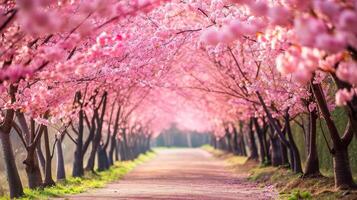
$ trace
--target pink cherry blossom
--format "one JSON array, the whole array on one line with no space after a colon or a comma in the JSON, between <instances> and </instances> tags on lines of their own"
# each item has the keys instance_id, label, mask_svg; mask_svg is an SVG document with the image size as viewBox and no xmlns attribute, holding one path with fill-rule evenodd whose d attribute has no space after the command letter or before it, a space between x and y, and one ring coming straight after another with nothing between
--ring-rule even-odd
<instances>
[{"instance_id":1,"label":"pink cherry blossom","mask_svg":"<svg viewBox=\"0 0 357 200\"><path fill-rule=\"evenodd\" d=\"M335 99L336 97L336 105L341 106L343 106L347 104L353 97L355 95L353 91L351 92L350 92L346 89L341 90L337 91L336 95Z\"/></svg>"}]
</instances>

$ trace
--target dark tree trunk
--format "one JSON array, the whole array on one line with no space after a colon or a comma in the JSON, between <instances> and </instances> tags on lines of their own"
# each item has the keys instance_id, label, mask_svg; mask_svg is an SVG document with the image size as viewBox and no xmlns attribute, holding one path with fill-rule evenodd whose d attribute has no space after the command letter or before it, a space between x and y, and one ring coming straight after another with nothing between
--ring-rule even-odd
<instances>
[{"instance_id":1,"label":"dark tree trunk","mask_svg":"<svg viewBox=\"0 0 357 200\"><path fill-rule=\"evenodd\" d=\"M340 189L350 189L351 187L355 188L356 186L353 180L353 178L350 165L347 146L344 147L336 148L333 155L334 174L335 176L335 185Z\"/></svg>"},{"instance_id":2,"label":"dark tree trunk","mask_svg":"<svg viewBox=\"0 0 357 200\"><path fill-rule=\"evenodd\" d=\"M292 157L290 158L294 161L292 163L293 165L291 166L294 172L298 173L302 173L301 161L300 154L299 152L296 144L293 137L290 125L290 118L287 110L286 112L286 117L285 115L286 125L286 129L289 141L290 147L291 147L290 150L292 153Z\"/></svg>"},{"instance_id":3,"label":"dark tree trunk","mask_svg":"<svg viewBox=\"0 0 357 200\"><path fill-rule=\"evenodd\" d=\"M233 143L235 147L234 146L235 152L236 154L242 156L243 156L244 153L243 152L242 146L241 141L242 143L241 139L242 139L239 134L236 127L233 124L234 139L234 143Z\"/></svg>"},{"instance_id":4,"label":"dark tree trunk","mask_svg":"<svg viewBox=\"0 0 357 200\"><path fill-rule=\"evenodd\" d=\"M88 160L86 168L87 171L94 171L95 159L96 154L102 137L102 130L104 119L105 112L106 108L107 98L107 92L104 92L103 96L102 97L102 107L101 116L99 117L96 113L97 110L98 112L98 109L95 109L94 117L95 115L97 119L97 125L98 125L95 136L94 137L92 143L92 148Z\"/></svg>"},{"instance_id":5,"label":"dark tree trunk","mask_svg":"<svg viewBox=\"0 0 357 200\"><path fill-rule=\"evenodd\" d=\"M279 144L280 148L279 148L281 152L282 165L286 166L290 166L289 160L288 157L288 151L286 145L284 145L279 139Z\"/></svg>"},{"instance_id":6,"label":"dark tree trunk","mask_svg":"<svg viewBox=\"0 0 357 200\"><path fill-rule=\"evenodd\" d=\"M130 151L128 144L128 141L126 135L126 129L123 129L122 134L123 138L122 143L122 160L126 161L130 159L129 157Z\"/></svg>"},{"instance_id":7,"label":"dark tree trunk","mask_svg":"<svg viewBox=\"0 0 357 200\"><path fill-rule=\"evenodd\" d=\"M12 148L12 146L10 138L10 134L12 127L13 120L15 113L13 109L7 109L6 112L3 122L1 123L0 130L0 137L3 155L4 157L4 163L7 177L10 194L10 198L14 198L19 197L23 195L23 189L22 185L17 168L14 154ZM11 98L12 103L16 101L15 96L16 91L17 93L17 87L10 85L9 89L9 93Z\"/></svg>"},{"instance_id":8,"label":"dark tree trunk","mask_svg":"<svg viewBox=\"0 0 357 200\"><path fill-rule=\"evenodd\" d=\"M250 155L248 159L258 160L258 152L255 140L254 132L253 127L253 120L250 120L249 129L249 145Z\"/></svg>"},{"instance_id":9,"label":"dark tree trunk","mask_svg":"<svg viewBox=\"0 0 357 200\"><path fill-rule=\"evenodd\" d=\"M232 143L231 142L231 138L232 138L230 133L228 129L226 129L225 137L227 145L227 151L229 152L233 152Z\"/></svg>"},{"instance_id":10,"label":"dark tree trunk","mask_svg":"<svg viewBox=\"0 0 357 200\"><path fill-rule=\"evenodd\" d=\"M62 146L63 136L59 136L56 146L57 156L57 180L62 180L66 179L65 167L64 160L63 151Z\"/></svg>"},{"instance_id":11,"label":"dark tree trunk","mask_svg":"<svg viewBox=\"0 0 357 200\"><path fill-rule=\"evenodd\" d=\"M223 137L219 138L219 149L226 151L228 150L227 145L225 138L226 137Z\"/></svg>"},{"instance_id":12,"label":"dark tree trunk","mask_svg":"<svg viewBox=\"0 0 357 200\"><path fill-rule=\"evenodd\" d=\"M126 156L124 144L122 140L119 140L119 143L118 148L119 146L120 159L121 161L125 161L126 159L125 154Z\"/></svg>"},{"instance_id":13,"label":"dark tree trunk","mask_svg":"<svg viewBox=\"0 0 357 200\"><path fill-rule=\"evenodd\" d=\"M42 144L41 140L39 140L37 145L36 148L37 160L38 158L39 163L41 166L43 174L45 173L45 158L41 148L42 145L41 142Z\"/></svg>"},{"instance_id":14,"label":"dark tree trunk","mask_svg":"<svg viewBox=\"0 0 357 200\"><path fill-rule=\"evenodd\" d=\"M95 159L96 154L97 150L97 149L99 146L100 141L100 137L99 133L97 133L93 141L92 142L92 148L90 152L90 153L85 170L90 171L94 171Z\"/></svg>"},{"instance_id":15,"label":"dark tree trunk","mask_svg":"<svg viewBox=\"0 0 357 200\"><path fill-rule=\"evenodd\" d=\"M266 163L267 165L271 165L271 152L269 151L270 147L269 143L267 139L268 130L266 129L263 133L263 139L266 155L266 160L267 158Z\"/></svg>"},{"instance_id":16,"label":"dark tree trunk","mask_svg":"<svg viewBox=\"0 0 357 200\"><path fill-rule=\"evenodd\" d=\"M98 171L103 171L109 169L109 164L106 152L105 151L103 144L100 144L98 147L97 153L98 155Z\"/></svg>"},{"instance_id":17,"label":"dark tree trunk","mask_svg":"<svg viewBox=\"0 0 357 200\"><path fill-rule=\"evenodd\" d=\"M72 175L74 177L82 177L84 175L83 158L84 154L83 156L82 150L83 142L80 136L79 135L77 139L76 143L77 142L75 151L74 156L73 168Z\"/></svg>"},{"instance_id":18,"label":"dark tree trunk","mask_svg":"<svg viewBox=\"0 0 357 200\"><path fill-rule=\"evenodd\" d=\"M232 137L233 141L232 143L233 153L236 154L241 155L241 153L240 149L238 145L238 134L236 128L235 129L234 125L232 125L233 127L233 139Z\"/></svg>"},{"instance_id":19,"label":"dark tree trunk","mask_svg":"<svg viewBox=\"0 0 357 200\"><path fill-rule=\"evenodd\" d=\"M263 164L266 162L266 155L265 148L263 140L263 131L259 125L257 118L254 118L253 120L255 128L257 132L258 139L259 145L259 149L260 163Z\"/></svg>"},{"instance_id":20,"label":"dark tree trunk","mask_svg":"<svg viewBox=\"0 0 357 200\"><path fill-rule=\"evenodd\" d=\"M47 126L44 131L45 150L46 165L45 170L45 177L43 185L46 187L47 186L51 186L55 185L55 183L52 177L52 158L51 154L49 138L48 133L48 131Z\"/></svg>"},{"instance_id":21,"label":"dark tree trunk","mask_svg":"<svg viewBox=\"0 0 357 200\"><path fill-rule=\"evenodd\" d=\"M240 141L240 148L242 152L242 156L247 156L246 146L245 139L243 133L240 133L240 137L239 135Z\"/></svg>"},{"instance_id":22,"label":"dark tree trunk","mask_svg":"<svg viewBox=\"0 0 357 200\"><path fill-rule=\"evenodd\" d=\"M110 166L114 164L114 161L113 158L115 152L115 159L118 160L117 147L117 135L119 131L119 123L121 110L121 106L119 105L117 110L115 118L114 127L113 133L110 138L110 143L108 161Z\"/></svg>"},{"instance_id":23,"label":"dark tree trunk","mask_svg":"<svg viewBox=\"0 0 357 200\"><path fill-rule=\"evenodd\" d=\"M31 150L31 152L28 152L26 161L24 161L26 174L27 174L28 181L28 185L30 189L34 189L42 186L42 178L40 168L39 168L37 159L36 152Z\"/></svg>"},{"instance_id":24,"label":"dark tree trunk","mask_svg":"<svg viewBox=\"0 0 357 200\"><path fill-rule=\"evenodd\" d=\"M150 146L151 138L151 134L147 137L146 144L146 151L148 151L152 148Z\"/></svg>"},{"instance_id":25,"label":"dark tree trunk","mask_svg":"<svg viewBox=\"0 0 357 200\"><path fill-rule=\"evenodd\" d=\"M349 120L342 138L340 136L334 121L333 121L326 102L324 94L320 85L311 83L311 85L316 101L325 120L333 143L333 148L331 152L333 156L334 167L335 183L336 188L344 189L355 188L356 186L353 180L352 173L349 162L348 151L348 147L353 138L353 130L356 129L356 122L354 118L351 110L347 109L349 118Z\"/></svg>"},{"instance_id":26,"label":"dark tree trunk","mask_svg":"<svg viewBox=\"0 0 357 200\"><path fill-rule=\"evenodd\" d=\"M211 138L211 142L214 144L212 144L215 150L216 148L217 150L217 139L216 138L212 133Z\"/></svg>"},{"instance_id":27,"label":"dark tree trunk","mask_svg":"<svg viewBox=\"0 0 357 200\"><path fill-rule=\"evenodd\" d=\"M114 164L114 159L113 159L115 155L115 160L118 160L116 150L117 152L117 139L115 135L114 135L112 136L111 137L111 142L109 152L109 156L108 161L110 166Z\"/></svg>"},{"instance_id":28,"label":"dark tree trunk","mask_svg":"<svg viewBox=\"0 0 357 200\"><path fill-rule=\"evenodd\" d=\"M318 115L317 114L316 109L313 109L315 110L309 112L309 128L307 136L308 136L306 144L309 145L307 149L308 149L308 153L304 172L304 176L320 176L321 174L319 168L319 161L318 157L316 141L317 127L316 127Z\"/></svg>"},{"instance_id":29,"label":"dark tree trunk","mask_svg":"<svg viewBox=\"0 0 357 200\"><path fill-rule=\"evenodd\" d=\"M270 145L271 157L271 161L273 166L277 166L282 165L282 160L280 148L280 143L277 137L278 136L275 136L274 132L272 129L272 134L273 134L270 138Z\"/></svg>"},{"instance_id":30,"label":"dark tree trunk","mask_svg":"<svg viewBox=\"0 0 357 200\"><path fill-rule=\"evenodd\" d=\"M288 152L288 147L290 151L290 144L286 139L286 131L287 133L286 126L283 130L279 136L278 129L276 132L278 135L281 154L282 161L282 165L292 167L294 164L294 159L291 159L291 163L289 163ZM275 119L277 125L278 125L280 131L282 128L282 127L279 120ZM291 157L293 157L292 155L292 151L291 153ZM283 142L286 141L285 143Z\"/></svg>"},{"instance_id":31,"label":"dark tree trunk","mask_svg":"<svg viewBox=\"0 0 357 200\"><path fill-rule=\"evenodd\" d=\"M271 140L274 140L275 138L274 132L275 133L276 131L276 135L279 140L278 143L281 143L283 147L289 148L290 146L289 142L287 141L285 135L281 129L282 128L280 125L278 120L274 119L270 111L264 101L261 95L257 90L256 93L256 94L266 114L270 125L271 131L273 135L271 136ZM284 149L280 150L281 149L279 144L278 144L280 153L281 155L280 154L281 163L288 163L287 158L286 160L287 157L286 149ZM273 161L273 159L275 159L278 157L274 158L273 157L274 156L273 154L278 153L274 150L276 150L276 147L274 146L270 148L273 150L271 154L272 154L272 159L272 163L277 161L278 160ZM275 145L275 141L271 142L271 145Z\"/></svg>"},{"instance_id":32,"label":"dark tree trunk","mask_svg":"<svg viewBox=\"0 0 357 200\"><path fill-rule=\"evenodd\" d=\"M120 161L120 146L119 148L120 143L118 138L116 138L116 142L114 143L116 143L115 148L115 161Z\"/></svg>"},{"instance_id":33,"label":"dark tree trunk","mask_svg":"<svg viewBox=\"0 0 357 200\"><path fill-rule=\"evenodd\" d=\"M28 185L30 189L34 189L42 186L42 179L41 172L40 170L36 152L32 149L30 150L26 147L27 153L27 157L26 162L24 162L25 166L25 170L27 175L28 181ZM30 145L33 141L35 136L35 128L34 130L35 123L33 119L31 121L31 132L25 118L24 114L18 111L16 113L17 119L21 129L23 137L24 137L26 144L26 146Z\"/></svg>"},{"instance_id":34,"label":"dark tree trunk","mask_svg":"<svg viewBox=\"0 0 357 200\"><path fill-rule=\"evenodd\" d=\"M78 115L79 120L78 125L78 130L75 130L73 126L73 130L77 133L76 144L76 146L74 154L74 158L72 174L73 177L82 177L84 174L84 165L83 161L85 152L83 141L84 125L84 113L85 115L83 108L82 95L80 91L78 91L75 96L75 101L80 105L80 109Z\"/></svg>"},{"instance_id":35,"label":"dark tree trunk","mask_svg":"<svg viewBox=\"0 0 357 200\"><path fill-rule=\"evenodd\" d=\"M8 182L10 193L10 198L16 198L21 196L24 194L22 185L17 168L11 142L9 133L5 133L2 131L0 131L1 142L2 146L2 150L4 158L4 163Z\"/></svg>"}]
</instances>

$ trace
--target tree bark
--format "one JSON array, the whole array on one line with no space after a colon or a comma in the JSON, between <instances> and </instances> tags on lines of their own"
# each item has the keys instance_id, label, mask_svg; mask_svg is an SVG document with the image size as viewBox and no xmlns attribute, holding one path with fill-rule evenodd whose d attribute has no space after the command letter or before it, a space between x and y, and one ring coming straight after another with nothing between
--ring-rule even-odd
<instances>
[{"instance_id":1,"label":"tree bark","mask_svg":"<svg viewBox=\"0 0 357 200\"><path fill-rule=\"evenodd\" d=\"M264 143L263 138L263 131L259 125L257 118L254 118L253 121L257 134L258 138L259 146L259 152L260 162L261 164L265 164L266 160L266 155Z\"/></svg>"},{"instance_id":2,"label":"tree bark","mask_svg":"<svg viewBox=\"0 0 357 200\"><path fill-rule=\"evenodd\" d=\"M25 163L24 161L25 166L25 170L27 175L28 181L28 185L30 189L34 189L42 186L42 177L40 169L38 164L37 155L36 151L32 151L28 153L27 154L27 158Z\"/></svg>"},{"instance_id":3,"label":"tree bark","mask_svg":"<svg viewBox=\"0 0 357 200\"><path fill-rule=\"evenodd\" d=\"M16 113L17 119L21 129L22 133L23 136L24 134L26 144L27 158L27 162L24 162L25 166L25 170L27 175L28 181L28 185L30 189L34 189L42 186L42 179L41 172L39 166L39 164L37 158L38 157L36 151L32 151L32 149L30 153L27 149L27 146L31 144L33 142L35 135L35 131L33 127L32 126L34 126L34 122L35 121L31 120L32 125L31 127L32 130L30 131L24 115L24 114L18 111Z\"/></svg>"},{"instance_id":4,"label":"tree bark","mask_svg":"<svg viewBox=\"0 0 357 200\"><path fill-rule=\"evenodd\" d=\"M353 131L351 131L355 129L356 122L349 112L349 121L346 128L342 138L340 137L336 126L334 121L333 121L325 99L321 86L317 84L311 83L310 85L312 88L316 101L325 120L332 140L333 145L333 149L331 151L333 157L334 167L335 183L335 187L342 189L355 188L356 186L353 180L352 174L349 162L348 151L348 146L353 138Z\"/></svg>"},{"instance_id":5,"label":"tree bark","mask_svg":"<svg viewBox=\"0 0 357 200\"><path fill-rule=\"evenodd\" d=\"M105 151L104 145L102 144L101 143L98 147L97 153L98 155L98 171L103 171L109 169L109 164L106 152Z\"/></svg>"},{"instance_id":6,"label":"tree bark","mask_svg":"<svg viewBox=\"0 0 357 200\"><path fill-rule=\"evenodd\" d=\"M21 196L24 194L22 185L17 168L14 154L12 148L12 146L9 133L4 133L1 129L0 133L2 148L2 150L4 158L4 162L10 193L10 198L16 198Z\"/></svg>"},{"instance_id":7,"label":"tree bark","mask_svg":"<svg viewBox=\"0 0 357 200\"><path fill-rule=\"evenodd\" d=\"M36 148L37 160L38 158L39 163L41 166L41 168L44 175L45 172L45 158L41 148L42 144L41 140L39 140L37 145Z\"/></svg>"},{"instance_id":8,"label":"tree bark","mask_svg":"<svg viewBox=\"0 0 357 200\"><path fill-rule=\"evenodd\" d=\"M239 141L238 142L239 138L238 133L236 128L232 123L233 129L233 134L234 132L233 139L233 148L234 154L241 155L243 154L241 148L240 150Z\"/></svg>"},{"instance_id":9,"label":"tree bark","mask_svg":"<svg viewBox=\"0 0 357 200\"><path fill-rule=\"evenodd\" d=\"M96 117L97 124L98 126L96 130L96 133L93 139L92 144L92 148L88 160L86 168L87 171L94 171L95 159L96 154L102 137L102 130L104 119L105 112L106 108L107 98L107 92L104 92L103 96L102 97L102 109L101 114L100 116L96 115L96 113L98 110L99 109L95 109L95 113L94 114Z\"/></svg>"},{"instance_id":10,"label":"tree bark","mask_svg":"<svg viewBox=\"0 0 357 200\"><path fill-rule=\"evenodd\" d=\"M347 146L344 147L336 148L333 155L333 163L334 167L335 183L336 187L340 189L346 189L355 188L356 186L353 180L353 178L350 165Z\"/></svg>"},{"instance_id":11,"label":"tree bark","mask_svg":"<svg viewBox=\"0 0 357 200\"><path fill-rule=\"evenodd\" d=\"M57 180L62 180L66 179L65 166L63 152L62 144L63 138L63 136L59 136L56 146L57 156L57 175L56 173Z\"/></svg>"},{"instance_id":12,"label":"tree bark","mask_svg":"<svg viewBox=\"0 0 357 200\"><path fill-rule=\"evenodd\" d=\"M287 109L285 117L286 128L286 131L288 136L290 147L291 147L290 150L292 153L292 157L290 158L294 161L292 163L293 165L291 166L294 172L298 173L302 173L301 161L300 154L299 152L296 144L293 137L290 125L290 117Z\"/></svg>"},{"instance_id":13,"label":"tree bark","mask_svg":"<svg viewBox=\"0 0 357 200\"><path fill-rule=\"evenodd\" d=\"M315 109L309 112L309 122L308 139L306 143L308 146L308 153L304 172L304 176L320 176L321 174L319 168L319 161L318 157L316 140L317 130L317 126L316 128L318 115L317 114L316 109Z\"/></svg>"},{"instance_id":14,"label":"tree bark","mask_svg":"<svg viewBox=\"0 0 357 200\"><path fill-rule=\"evenodd\" d=\"M278 138L274 132L274 128L270 125L271 132L270 139L270 146L271 158L271 162L273 166L277 166L282 165L282 160L280 148L279 142Z\"/></svg>"},{"instance_id":15,"label":"tree bark","mask_svg":"<svg viewBox=\"0 0 357 200\"><path fill-rule=\"evenodd\" d=\"M232 138L230 133L228 129L229 128L226 128L225 133L225 137L227 145L227 151L229 152L233 152L232 144L231 142L231 138Z\"/></svg>"},{"instance_id":16,"label":"tree bark","mask_svg":"<svg viewBox=\"0 0 357 200\"><path fill-rule=\"evenodd\" d=\"M116 140L115 143L116 143L115 146L115 155L114 158L115 156L115 161L120 161L121 157L120 159L120 146L119 148L120 143L118 138L114 139Z\"/></svg>"},{"instance_id":17,"label":"tree bark","mask_svg":"<svg viewBox=\"0 0 357 200\"><path fill-rule=\"evenodd\" d=\"M55 183L52 177L52 159L50 147L48 132L48 128L46 126L44 132L45 150L46 165L45 172L45 177L43 185L46 187L55 185Z\"/></svg>"},{"instance_id":18,"label":"tree bark","mask_svg":"<svg viewBox=\"0 0 357 200\"><path fill-rule=\"evenodd\" d=\"M0 135L2 150L4 158L5 169L6 171L10 193L10 198L14 198L22 196L24 194L22 185L17 168L15 159L10 138L10 134L12 127L12 123L14 118L15 112L13 109L7 109L5 115L4 119L0 127ZM9 88L9 92L11 99L12 103L16 101L15 96L16 91L17 93L17 87L11 84Z\"/></svg>"},{"instance_id":19,"label":"tree bark","mask_svg":"<svg viewBox=\"0 0 357 200\"><path fill-rule=\"evenodd\" d=\"M255 140L254 132L253 127L253 121L251 118L249 126L249 145L250 155L248 159L257 160L258 160L258 152Z\"/></svg>"}]
</instances>

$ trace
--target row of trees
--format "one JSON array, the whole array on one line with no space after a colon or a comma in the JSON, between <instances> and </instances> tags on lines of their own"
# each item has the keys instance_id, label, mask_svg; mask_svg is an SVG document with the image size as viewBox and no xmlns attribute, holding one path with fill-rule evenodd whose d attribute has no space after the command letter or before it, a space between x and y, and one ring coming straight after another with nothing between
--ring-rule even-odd
<instances>
[{"instance_id":1,"label":"row of trees","mask_svg":"<svg viewBox=\"0 0 357 200\"><path fill-rule=\"evenodd\" d=\"M72 176L79 177L84 175L85 171L106 170L117 160L131 160L150 149L150 139L156 130L150 124L156 118L151 109L144 109L152 104L153 99L149 97L155 93L150 83L161 79L166 68L150 68L145 66L167 62L169 58L164 52L159 58L160 62L150 60L163 49L152 43L143 44L144 38L138 36L140 32L131 32L131 26L125 25L116 28L117 23L123 23L131 21L147 24L147 31L154 34L152 25L136 15L146 13L162 1L139 2L125 1L71 1L46 1L38 0L22 2L7 0L0 3L0 25L1 39L0 43L1 87L1 119L0 130L1 146L11 198L23 196L23 185L16 164L10 134L17 134L26 151L26 156L23 162L25 166L29 188L34 189L56 184L52 175L52 159L56 153L57 161L57 180L65 179L64 154L69 154L62 148L62 141L66 139L71 140L75 146ZM94 169L96 161L99 169ZM56 137L49 137L52 132ZM127 38L137 38L130 41Z\"/></svg>"},{"instance_id":2,"label":"row of trees","mask_svg":"<svg viewBox=\"0 0 357 200\"><path fill-rule=\"evenodd\" d=\"M354 79L356 67L356 29L351 27L357 20L355 1L272 1L236 1L236 7L225 1L219 1L209 7L203 5L195 5L198 9L197 14L205 25L200 44L196 54L190 58L201 63L193 71L189 66L185 70L191 78L188 84L183 86L216 96L207 98L213 102L212 110L220 119L215 134L219 138L216 145L243 155L242 140L238 137L243 133L247 134L245 143L249 146L250 158L259 159L262 163L274 165L289 165L294 172L314 177L320 175L316 141L316 130L318 118L324 120L328 129L329 136L326 135L326 143L333 158L333 165L336 188L355 188L349 161L348 148L357 132ZM294 140L291 128L292 124L300 126L304 131L305 145L308 155L304 170L302 170L300 155ZM336 106L344 108L348 122L344 131L340 133L331 115ZM190 29L187 34L194 35L197 30ZM230 105L217 104L217 99ZM243 126L246 131L238 131Z\"/></svg>"},{"instance_id":3,"label":"row of trees","mask_svg":"<svg viewBox=\"0 0 357 200\"><path fill-rule=\"evenodd\" d=\"M112 163L116 145L128 151L122 158L130 158L146 146L147 139L176 122L180 128L211 132L223 146L245 156L244 144L250 147L249 156L253 159L260 158L261 162L274 165L288 165L297 173L304 172L305 176L320 175L316 150L316 123L319 118L326 122L329 134L325 141L334 160L335 185L339 188L355 188L349 162L348 147L357 132L357 98L355 94L356 74L356 33L357 21L355 1L313 0L279 0L270 2L259 0L244 0L230 1L222 0L174 1L170 2L141 0L137 1L94 0L90 1L56 1L36 0L19 2L8 0L1 2L0 35L1 68L0 72L2 121L0 131L11 196L15 197L22 194L21 184L16 169L9 134L18 133L27 151L25 163L33 187L40 185L39 168L37 162L39 141L43 138L46 145L44 159L38 159L45 167L45 184L52 185L49 170L51 166L51 146L47 136L49 127L58 131L56 142L57 148L66 134L76 145L73 175L81 177L84 169L93 170L96 153L102 161L101 169ZM302 170L300 157L290 129L293 123L303 127L305 135L305 147L308 153L306 168ZM340 133L331 115L336 106L345 109L348 122L344 131ZM89 154L88 161L84 167L83 155ZM221 142L223 137L232 142Z\"/></svg>"}]
</instances>

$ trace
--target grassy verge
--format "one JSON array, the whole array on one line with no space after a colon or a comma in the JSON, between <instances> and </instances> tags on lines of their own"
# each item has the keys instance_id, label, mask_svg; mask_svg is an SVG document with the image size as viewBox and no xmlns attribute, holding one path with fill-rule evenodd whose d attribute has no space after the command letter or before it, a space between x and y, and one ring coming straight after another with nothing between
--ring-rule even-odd
<instances>
[{"instance_id":1,"label":"grassy verge","mask_svg":"<svg viewBox=\"0 0 357 200\"><path fill-rule=\"evenodd\" d=\"M205 145L201 147L203 149L214 155L216 157L223 159L229 163L231 165L242 165L247 163L247 157L234 155L234 154L226 152L221 150L215 149L211 146L209 145Z\"/></svg>"},{"instance_id":2,"label":"grassy verge","mask_svg":"<svg viewBox=\"0 0 357 200\"><path fill-rule=\"evenodd\" d=\"M132 170L138 165L155 157L156 153L152 151L141 155L136 159L132 161L117 162L108 170L101 172L87 174L82 178L76 178L72 177L62 182L57 183L56 186L33 190L27 188L24 190L25 194L20 200L35 199L48 199L51 197L61 197L67 195L82 193L88 190L88 189L104 187L107 183L120 179L126 174ZM8 200L10 197L0 197L0 200Z\"/></svg>"},{"instance_id":3,"label":"grassy verge","mask_svg":"<svg viewBox=\"0 0 357 200\"><path fill-rule=\"evenodd\" d=\"M322 200L334 200L338 199L347 200L357 200L357 191L336 191L334 187L334 181L333 177L305 178L301 178L301 174L297 174L286 168L266 166L261 166L256 162L250 161L245 157L238 156L219 150L217 150L210 146L203 146L202 148L217 157L223 159L231 165L237 173L246 173L248 180L253 181L263 187L269 185L273 185L279 193L279 199L286 200L301 200L305 199Z\"/></svg>"}]
</instances>

